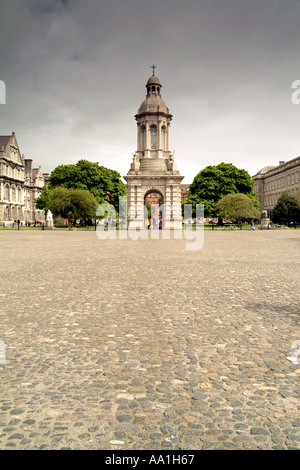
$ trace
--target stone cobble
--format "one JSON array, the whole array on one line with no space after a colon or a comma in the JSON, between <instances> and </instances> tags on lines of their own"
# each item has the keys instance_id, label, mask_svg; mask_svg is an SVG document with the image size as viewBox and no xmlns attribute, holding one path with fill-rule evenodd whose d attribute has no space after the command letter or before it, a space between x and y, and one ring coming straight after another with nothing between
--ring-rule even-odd
<instances>
[{"instance_id":1,"label":"stone cobble","mask_svg":"<svg viewBox=\"0 0 300 470\"><path fill-rule=\"evenodd\" d=\"M221 231L205 232L203 249L187 252L185 240L99 240L94 232L66 231L24 231L0 231L2 258L0 357L0 448L8 450L21 449L109 449L137 450L300 449L299 357L296 348L300 339L299 318L300 311L299 272L300 231Z\"/></svg>"}]
</instances>

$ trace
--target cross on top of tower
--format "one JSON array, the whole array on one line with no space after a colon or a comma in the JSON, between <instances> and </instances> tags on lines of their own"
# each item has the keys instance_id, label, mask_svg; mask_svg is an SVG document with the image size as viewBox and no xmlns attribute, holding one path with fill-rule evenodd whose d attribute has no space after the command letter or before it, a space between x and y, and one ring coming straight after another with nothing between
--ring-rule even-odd
<instances>
[{"instance_id":1,"label":"cross on top of tower","mask_svg":"<svg viewBox=\"0 0 300 470\"><path fill-rule=\"evenodd\" d=\"M153 64L150 68L154 69L153 70L153 75L155 75L155 69L158 67Z\"/></svg>"}]
</instances>

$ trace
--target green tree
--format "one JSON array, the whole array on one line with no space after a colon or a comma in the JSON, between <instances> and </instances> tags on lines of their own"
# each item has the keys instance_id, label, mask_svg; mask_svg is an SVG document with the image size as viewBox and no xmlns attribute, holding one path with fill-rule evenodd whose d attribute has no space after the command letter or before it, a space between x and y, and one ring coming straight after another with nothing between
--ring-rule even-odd
<instances>
[{"instance_id":1,"label":"green tree","mask_svg":"<svg viewBox=\"0 0 300 470\"><path fill-rule=\"evenodd\" d=\"M292 222L295 223L300 223L300 205L296 197L291 196L287 193L283 193L279 198L275 207L272 213L272 221L279 224L288 225Z\"/></svg>"},{"instance_id":2,"label":"green tree","mask_svg":"<svg viewBox=\"0 0 300 470\"><path fill-rule=\"evenodd\" d=\"M49 200L50 192L50 190L48 189L44 189L40 196L34 200L37 209L43 210L46 212L48 209L47 205Z\"/></svg>"},{"instance_id":3,"label":"green tree","mask_svg":"<svg viewBox=\"0 0 300 470\"><path fill-rule=\"evenodd\" d=\"M86 220L95 218L98 205L98 202L94 195L87 190L79 189L70 189L62 187L55 187L49 193L49 198L47 204L47 209L50 209L54 216L60 216L69 220L73 220L82 219Z\"/></svg>"},{"instance_id":4,"label":"green tree","mask_svg":"<svg viewBox=\"0 0 300 470\"><path fill-rule=\"evenodd\" d=\"M255 207L259 208L259 203L254 191L254 181L252 180L250 175L246 170L237 168L232 163L221 163L215 166L209 165L198 173L190 186L188 196L185 202L193 205L193 213L196 204L203 204L205 216L210 217L215 215L216 203L221 199L228 194L237 193L242 193L247 195L252 200Z\"/></svg>"},{"instance_id":5,"label":"green tree","mask_svg":"<svg viewBox=\"0 0 300 470\"><path fill-rule=\"evenodd\" d=\"M239 226L243 218L252 218L256 219L260 217L260 212L255 206L253 202L250 197L244 194L240 193L238 194L229 194L216 203L216 209L219 213L220 216L224 217L237 219Z\"/></svg>"},{"instance_id":6,"label":"green tree","mask_svg":"<svg viewBox=\"0 0 300 470\"><path fill-rule=\"evenodd\" d=\"M144 204L147 210L147 215L148 219L151 219L151 205L147 198L144 199Z\"/></svg>"},{"instance_id":7,"label":"green tree","mask_svg":"<svg viewBox=\"0 0 300 470\"><path fill-rule=\"evenodd\" d=\"M122 181L119 173L113 170L101 166L97 163L92 162L82 159L75 164L61 165L57 166L52 172L49 178L49 188L61 187L77 189L82 189L90 191L96 198L99 204L106 202L113 205L118 213L119 205L119 196L124 196L126 193L126 186Z\"/></svg>"}]
</instances>

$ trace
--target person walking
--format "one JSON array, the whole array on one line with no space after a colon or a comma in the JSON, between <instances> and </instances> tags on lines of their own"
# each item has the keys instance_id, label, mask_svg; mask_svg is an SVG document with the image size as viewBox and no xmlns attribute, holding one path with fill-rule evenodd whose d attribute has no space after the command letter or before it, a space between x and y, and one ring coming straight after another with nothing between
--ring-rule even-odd
<instances>
[{"instance_id":1,"label":"person walking","mask_svg":"<svg viewBox=\"0 0 300 470\"><path fill-rule=\"evenodd\" d=\"M254 221L252 218L250 225L249 230L255 230Z\"/></svg>"}]
</instances>

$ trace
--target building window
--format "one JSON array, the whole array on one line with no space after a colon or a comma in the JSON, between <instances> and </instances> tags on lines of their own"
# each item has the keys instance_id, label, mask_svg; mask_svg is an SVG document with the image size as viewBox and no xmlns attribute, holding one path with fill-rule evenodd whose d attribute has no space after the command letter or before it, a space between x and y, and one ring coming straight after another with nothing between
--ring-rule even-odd
<instances>
[{"instance_id":1,"label":"building window","mask_svg":"<svg viewBox=\"0 0 300 470\"><path fill-rule=\"evenodd\" d=\"M165 127L162 127L161 130L161 146L163 150L166 150L165 145L165 131L166 133Z\"/></svg>"},{"instance_id":2,"label":"building window","mask_svg":"<svg viewBox=\"0 0 300 470\"><path fill-rule=\"evenodd\" d=\"M144 151L146 148L146 127L143 127L142 130L142 147Z\"/></svg>"},{"instance_id":3,"label":"building window","mask_svg":"<svg viewBox=\"0 0 300 470\"><path fill-rule=\"evenodd\" d=\"M151 149L156 149L157 147L157 129L155 125L152 125L151 128Z\"/></svg>"},{"instance_id":4,"label":"building window","mask_svg":"<svg viewBox=\"0 0 300 470\"><path fill-rule=\"evenodd\" d=\"M10 190L9 186L5 186L5 194L4 199L8 201L10 200L9 194L10 196Z\"/></svg>"}]
</instances>

